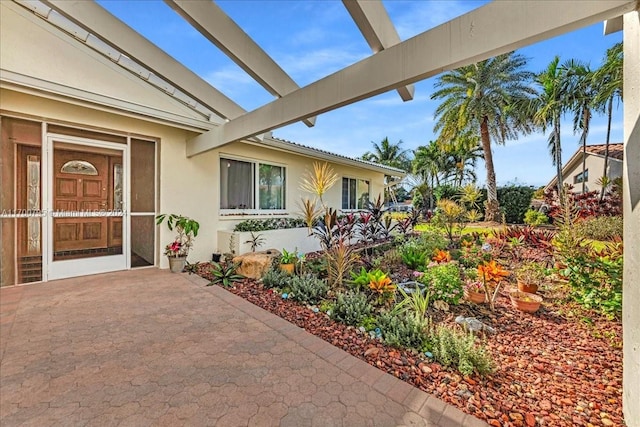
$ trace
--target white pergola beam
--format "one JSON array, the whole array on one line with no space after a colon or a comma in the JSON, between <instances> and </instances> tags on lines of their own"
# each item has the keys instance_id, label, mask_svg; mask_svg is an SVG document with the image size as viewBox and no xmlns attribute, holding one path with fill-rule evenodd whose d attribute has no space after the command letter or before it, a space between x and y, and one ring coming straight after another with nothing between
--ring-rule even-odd
<instances>
[{"instance_id":1,"label":"white pergola beam","mask_svg":"<svg viewBox=\"0 0 640 427\"><path fill-rule=\"evenodd\" d=\"M377 53L401 42L400 38L381 1L379 0L343 0L344 5L374 53ZM414 91L413 85L408 85L397 88L397 92L404 101L408 101L413 99Z\"/></svg>"},{"instance_id":2,"label":"white pergola beam","mask_svg":"<svg viewBox=\"0 0 640 427\"><path fill-rule=\"evenodd\" d=\"M303 118L323 113L435 75L439 73L483 60L549 38L632 11L637 5L637 0L511 1L504 0L493 2L387 49L231 121L188 142L187 155L192 156L228 143L293 123Z\"/></svg>"},{"instance_id":3,"label":"white pergola beam","mask_svg":"<svg viewBox=\"0 0 640 427\"><path fill-rule=\"evenodd\" d=\"M223 52L262 86L274 96L281 97L300 88L287 73L244 31L218 6L211 0L202 1L182 0L165 0L166 3L195 28L206 38ZM315 124L315 117L303 120L310 127Z\"/></svg>"},{"instance_id":4,"label":"white pergola beam","mask_svg":"<svg viewBox=\"0 0 640 427\"><path fill-rule=\"evenodd\" d=\"M246 112L244 109L209 84L172 57L93 1L77 0L43 0L43 2L117 50L125 54L151 71L205 106L223 118L232 119L240 116Z\"/></svg>"}]
</instances>

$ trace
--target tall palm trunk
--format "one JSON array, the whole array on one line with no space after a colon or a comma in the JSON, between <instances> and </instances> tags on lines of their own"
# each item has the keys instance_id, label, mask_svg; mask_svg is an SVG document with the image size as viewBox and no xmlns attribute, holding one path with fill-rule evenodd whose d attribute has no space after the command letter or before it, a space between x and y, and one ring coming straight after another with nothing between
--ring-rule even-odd
<instances>
[{"instance_id":1,"label":"tall palm trunk","mask_svg":"<svg viewBox=\"0 0 640 427\"><path fill-rule=\"evenodd\" d=\"M485 212L485 221L499 221L499 205L497 197L497 188L496 179L491 148L488 124L488 118L484 117L480 126L481 139L487 175L487 202Z\"/></svg>"},{"instance_id":2,"label":"tall palm trunk","mask_svg":"<svg viewBox=\"0 0 640 427\"><path fill-rule=\"evenodd\" d=\"M582 194L586 193L586 181L585 177L586 167L586 153L587 139L589 130L590 116L591 116L589 108L584 108L583 113L583 121L582 125L583 127L583 131L581 135L582 145L582 152L583 156L582 161Z\"/></svg>"},{"instance_id":3,"label":"tall palm trunk","mask_svg":"<svg viewBox=\"0 0 640 427\"><path fill-rule=\"evenodd\" d=\"M559 114L554 120L554 129L555 137L554 141L555 147L555 160L557 171L557 180L558 194L561 195L563 188L562 160L561 146L560 127L560 119Z\"/></svg>"},{"instance_id":4,"label":"tall palm trunk","mask_svg":"<svg viewBox=\"0 0 640 427\"><path fill-rule=\"evenodd\" d=\"M605 143L604 166L603 177L607 178L608 174L609 147L610 141L611 126L612 120L612 116L613 96L611 96L608 101L607 111L608 117L607 130ZM602 186L600 194L600 201L602 201L604 197L605 190L605 186ZM603 184L608 181L604 178Z\"/></svg>"}]
</instances>

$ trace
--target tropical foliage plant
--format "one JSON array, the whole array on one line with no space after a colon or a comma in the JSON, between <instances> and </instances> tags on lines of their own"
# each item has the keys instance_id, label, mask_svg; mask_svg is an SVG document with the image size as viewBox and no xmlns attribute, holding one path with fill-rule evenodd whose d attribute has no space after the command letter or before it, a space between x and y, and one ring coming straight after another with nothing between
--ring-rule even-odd
<instances>
[{"instance_id":1,"label":"tropical foliage plant","mask_svg":"<svg viewBox=\"0 0 640 427\"><path fill-rule=\"evenodd\" d=\"M217 263L212 261L212 266L210 271L212 278L210 282L207 286L210 286L218 284L225 287L229 287L233 285L233 283L244 279L244 276L236 273L240 263L224 262Z\"/></svg>"}]
</instances>

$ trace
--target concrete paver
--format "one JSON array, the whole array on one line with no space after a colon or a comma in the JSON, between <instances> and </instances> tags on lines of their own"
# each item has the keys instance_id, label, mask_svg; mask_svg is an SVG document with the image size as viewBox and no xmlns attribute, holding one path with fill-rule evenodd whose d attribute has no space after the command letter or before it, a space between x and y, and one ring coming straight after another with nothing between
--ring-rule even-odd
<instances>
[{"instance_id":1,"label":"concrete paver","mask_svg":"<svg viewBox=\"0 0 640 427\"><path fill-rule=\"evenodd\" d=\"M357 359L279 318L218 287L206 287L202 278L153 269L139 269L0 290L0 422L3 426L26 425L84 425L301 426L429 426L448 425L487 426L483 422Z\"/></svg>"}]
</instances>

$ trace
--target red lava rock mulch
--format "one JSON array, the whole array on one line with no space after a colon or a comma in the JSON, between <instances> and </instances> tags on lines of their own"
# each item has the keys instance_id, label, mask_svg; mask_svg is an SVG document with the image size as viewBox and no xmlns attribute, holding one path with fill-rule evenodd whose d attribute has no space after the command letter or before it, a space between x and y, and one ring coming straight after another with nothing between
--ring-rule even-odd
<instances>
[{"instance_id":1,"label":"red lava rock mulch","mask_svg":"<svg viewBox=\"0 0 640 427\"><path fill-rule=\"evenodd\" d=\"M592 326L576 320L567 320L558 315L552 307L544 307L534 315L519 312L510 307L508 299L504 296L499 296L493 313L483 306L463 304L452 308L452 313L434 313L434 320L452 324L456 315L475 316L496 329L496 335L487 335L485 341L497 365L497 372L484 378L474 374L465 378L455 370L445 368L413 351L392 348L361 333L357 329L332 321L325 313L315 313L308 308L290 300L283 300L279 294L266 289L254 281L246 280L227 290L273 313L363 360L495 426L623 426L621 322L598 320ZM206 266L202 266L201 275L206 278Z\"/></svg>"}]
</instances>

